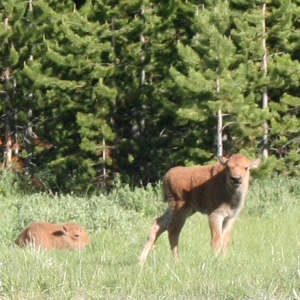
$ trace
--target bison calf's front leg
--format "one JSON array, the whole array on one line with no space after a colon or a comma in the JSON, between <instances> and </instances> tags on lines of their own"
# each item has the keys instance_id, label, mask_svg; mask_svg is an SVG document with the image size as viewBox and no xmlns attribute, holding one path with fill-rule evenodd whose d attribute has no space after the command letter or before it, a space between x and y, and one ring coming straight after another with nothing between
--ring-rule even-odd
<instances>
[{"instance_id":1,"label":"bison calf's front leg","mask_svg":"<svg viewBox=\"0 0 300 300\"><path fill-rule=\"evenodd\" d=\"M235 221L235 218L226 218L228 219L224 219L222 227L223 233L223 249L224 253L226 253L228 249L230 242L230 236L233 225Z\"/></svg>"},{"instance_id":2,"label":"bison calf's front leg","mask_svg":"<svg viewBox=\"0 0 300 300\"><path fill-rule=\"evenodd\" d=\"M228 217L224 218L223 216L216 213L214 213L209 216L209 221L211 232L211 237L212 235L211 243L216 257L219 254L222 249L225 254L227 252L230 242L230 236L233 225L235 221L234 217L230 218Z\"/></svg>"},{"instance_id":3,"label":"bison calf's front leg","mask_svg":"<svg viewBox=\"0 0 300 300\"><path fill-rule=\"evenodd\" d=\"M223 236L222 231L224 217L221 215L212 213L209 217L209 222L211 233L211 245L212 245L215 256L217 256L221 250L223 246Z\"/></svg>"}]
</instances>

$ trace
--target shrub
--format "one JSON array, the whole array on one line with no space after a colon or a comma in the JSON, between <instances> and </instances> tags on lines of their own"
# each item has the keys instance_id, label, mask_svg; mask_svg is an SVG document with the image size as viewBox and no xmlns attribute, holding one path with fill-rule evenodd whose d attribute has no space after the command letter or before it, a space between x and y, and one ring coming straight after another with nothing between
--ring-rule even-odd
<instances>
[{"instance_id":1,"label":"shrub","mask_svg":"<svg viewBox=\"0 0 300 300\"><path fill-rule=\"evenodd\" d=\"M293 207L299 201L300 189L300 184L298 179L294 177L273 176L273 177L265 179L258 179L254 180L250 187L249 192L247 199L246 209L247 213L255 215L271 214L276 211L287 211Z\"/></svg>"}]
</instances>

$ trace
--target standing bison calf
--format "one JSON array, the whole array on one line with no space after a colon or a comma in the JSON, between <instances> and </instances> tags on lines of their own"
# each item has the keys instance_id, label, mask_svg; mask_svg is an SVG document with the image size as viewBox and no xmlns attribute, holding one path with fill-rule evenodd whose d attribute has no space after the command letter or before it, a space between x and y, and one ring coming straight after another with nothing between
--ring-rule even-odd
<instances>
[{"instance_id":1,"label":"standing bison calf","mask_svg":"<svg viewBox=\"0 0 300 300\"><path fill-rule=\"evenodd\" d=\"M22 232L16 241L16 244L20 246L24 246L28 244L46 249L56 248L59 249L80 249L90 242L89 236L81 226L75 223L66 223L59 225L47 222L43 222L39 221L31 224Z\"/></svg>"},{"instance_id":2,"label":"standing bison calf","mask_svg":"<svg viewBox=\"0 0 300 300\"><path fill-rule=\"evenodd\" d=\"M219 162L215 164L195 167L175 167L168 171L164 178L163 183L165 199L169 202L170 206L163 215L155 220L151 228L147 241L139 258L140 262L144 262L147 258L155 242L162 232L168 230L169 240L174 258L178 262L178 246L179 236L187 218L197 211L208 215L208 217L211 233L211 243L216 256L222 248L226 252L230 242L230 233L236 217L243 207L249 183L250 169L257 167L260 163L260 159L250 160L242 154L234 154L230 158L218 157Z\"/></svg>"}]
</instances>

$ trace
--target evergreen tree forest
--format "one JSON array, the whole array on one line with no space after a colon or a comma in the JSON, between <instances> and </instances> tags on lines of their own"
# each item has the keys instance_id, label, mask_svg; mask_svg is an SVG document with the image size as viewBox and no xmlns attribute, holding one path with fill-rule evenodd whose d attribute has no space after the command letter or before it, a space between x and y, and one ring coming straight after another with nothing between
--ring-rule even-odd
<instances>
[{"instance_id":1,"label":"evergreen tree forest","mask_svg":"<svg viewBox=\"0 0 300 300\"><path fill-rule=\"evenodd\" d=\"M117 179L135 185L158 181L168 169L176 165L206 164L215 160L217 148L217 116L220 111L223 117L222 138L224 155L241 151L251 158L261 157L265 160L260 170L261 177L277 173L289 176L300 176L300 0L190 0L183 1L129 0L2 0L0 32L0 109L1 113L0 132L1 169L11 169L39 186L55 192L93 192L110 185Z\"/></svg>"}]
</instances>

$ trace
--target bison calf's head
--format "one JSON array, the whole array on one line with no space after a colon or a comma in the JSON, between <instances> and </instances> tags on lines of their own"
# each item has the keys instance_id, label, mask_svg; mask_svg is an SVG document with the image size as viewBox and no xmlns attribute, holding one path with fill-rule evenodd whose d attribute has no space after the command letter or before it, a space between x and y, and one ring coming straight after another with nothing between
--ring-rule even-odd
<instances>
[{"instance_id":1,"label":"bison calf's head","mask_svg":"<svg viewBox=\"0 0 300 300\"><path fill-rule=\"evenodd\" d=\"M90 242L89 236L81 226L75 223L66 223L61 225L63 229L52 233L54 236L59 237L62 241L62 248L78 249L82 249L84 246Z\"/></svg>"},{"instance_id":2,"label":"bison calf's head","mask_svg":"<svg viewBox=\"0 0 300 300\"><path fill-rule=\"evenodd\" d=\"M241 154L236 154L228 158L225 158L221 156L218 157L218 159L221 164L226 167L226 175L228 184L232 187L236 189L240 187L241 185L245 185L248 186L250 174L250 169L258 167L261 161L260 159L249 160L248 158Z\"/></svg>"}]
</instances>

